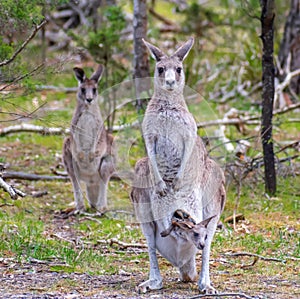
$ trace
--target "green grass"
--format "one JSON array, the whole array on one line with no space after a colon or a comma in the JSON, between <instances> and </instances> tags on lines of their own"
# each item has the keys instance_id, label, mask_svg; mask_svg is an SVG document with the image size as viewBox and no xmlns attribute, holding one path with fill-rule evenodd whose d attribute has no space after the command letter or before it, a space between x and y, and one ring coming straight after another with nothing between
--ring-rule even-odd
<instances>
[{"instance_id":1,"label":"green grass","mask_svg":"<svg viewBox=\"0 0 300 299\"><path fill-rule=\"evenodd\" d=\"M86 273L91 275L116 274L121 270L146 277L149 266L147 252L128 250L117 244L103 244L105 240L115 239L127 243L144 243L145 239L133 215L133 208L129 199L130 186L125 181L111 181L109 185L108 200L110 212L101 218L94 220L84 216L72 217L68 219L59 219L60 211L69 207L74 201L71 183L63 181L25 181L13 180L14 186L26 192L29 196L12 202L7 194L1 191L0 206L0 258L12 258L12 263L29 264L32 259L46 262L48 271L67 273ZM257 280L266 277L274 277L279 273L285 280L294 281L296 276L297 262L289 258L300 258L299 229L300 187L300 176L287 175L281 168L278 177L278 191L275 197L265 197L262 176L263 172L261 168L258 174L252 173L243 182L237 213L244 213L245 220L238 223L235 232L231 224L225 224L226 232L217 232L213 243L212 252L214 283L222 289L227 278L222 273L228 272L233 277L241 277L245 287L258 289ZM30 173L51 174L50 167L56 167L61 161L62 145L64 136L45 136L33 133L18 133L1 137L1 154L0 161L8 164L8 170L24 171ZM33 118L32 123L40 125L69 127L75 103L75 94L70 94L47 92L46 97L48 110L40 111L39 117ZM146 154L140 130L128 130L115 134L119 153L119 170L133 168L136 161ZM197 121L204 121L221 117L222 113L217 112L217 105L196 99L188 104ZM251 258L229 258L225 254L233 251L240 252L244 251L287 260L286 264L260 261L251 268L242 270L241 265L252 263ZM282 140L293 140L299 131L299 125L281 123L273 138L278 142ZM228 188L228 197L222 220L232 215L236 199L236 186L232 183ZM34 109L32 98L22 96L16 101L15 112L23 110L30 111ZM136 119L134 106L131 110L118 112L117 123L122 124ZM176 271L164 259L159 258L163 275L167 276ZM51 288L59 290L62 286L73 288L74 280L59 281ZM230 127L226 133L233 139L244 138L234 127ZM31 196L32 191L48 191L48 194L38 199ZM224 156L225 149L221 147L212 151L211 156ZM201 136L211 136L215 128L198 131ZM249 157L255 157L260 155L260 147L250 150ZM220 160L221 165L232 160L234 155L229 153L224 159ZM285 153L280 153L279 158L294 154L294 149L288 149ZM4 102L3 109L11 110L13 106ZM42 93L37 93L38 103L42 102ZM165 284L172 289L174 285L169 281ZM225 258L228 263L219 262L220 258ZM210 149L219 143L212 141ZM196 261L200 268L200 257ZM25 271L33 271L31 266ZM279 149L278 143L274 145Z\"/></svg>"}]
</instances>

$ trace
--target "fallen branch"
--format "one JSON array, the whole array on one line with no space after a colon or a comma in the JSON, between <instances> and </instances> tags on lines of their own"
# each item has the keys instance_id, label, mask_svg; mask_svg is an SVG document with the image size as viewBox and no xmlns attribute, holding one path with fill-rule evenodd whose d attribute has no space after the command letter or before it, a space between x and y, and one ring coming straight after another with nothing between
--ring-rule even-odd
<instances>
[{"instance_id":1,"label":"fallen branch","mask_svg":"<svg viewBox=\"0 0 300 299\"><path fill-rule=\"evenodd\" d=\"M223 119L219 119L210 121L202 122L197 123L197 127L200 128L208 127L212 126L229 125L236 125L245 124L252 125L256 125L260 124L260 116L254 116L252 117L242 118Z\"/></svg>"},{"instance_id":2,"label":"fallen branch","mask_svg":"<svg viewBox=\"0 0 300 299\"><path fill-rule=\"evenodd\" d=\"M0 178L0 187L9 194L12 199L16 200L19 197L17 196L24 197L27 195L25 193L19 190L5 182L1 176Z\"/></svg>"},{"instance_id":3,"label":"fallen branch","mask_svg":"<svg viewBox=\"0 0 300 299\"><path fill-rule=\"evenodd\" d=\"M69 180L69 177L65 176L57 176L43 175L31 174L23 172L7 171L5 171L2 176L6 179L12 179L29 180L33 181L42 180L46 180L50 181L57 180Z\"/></svg>"},{"instance_id":4,"label":"fallen branch","mask_svg":"<svg viewBox=\"0 0 300 299\"><path fill-rule=\"evenodd\" d=\"M71 244L74 244L75 242L71 240L65 238L61 236L57 233L54 233L50 235L50 237L54 237L62 241L67 242Z\"/></svg>"},{"instance_id":5,"label":"fallen branch","mask_svg":"<svg viewBox=\"0 0 300 299\"><path fill-rule=\"evenodd\" d=\"M8 179L31 180L30 181L44 180L49 181L59 180L63 180L65 181L70 180L69 176L64 173L61 175L44 175L32 174L23 172L11 171L5 171L2 176L3 178ZM126 172L120 173L122 172L118 173L115 173L111 176L111 180L123 180L121 179L132 180L133 178L133 174L132 172L124 173Z\"/></svg>"},{"instance_id":6,"label":"fallen branch","mask_svg":"<svg viewBox=\"0 0 300 299\"><path fill-rule=\"evenodd\" d=\"M42 191L33 191L31 194L31 195L33 198L37 198L44 197L42 196L48 195L48 191L46 190Z\"/></svg>"},{"instance_id":7,"label":"fallen branch","mask_svg":"<svg viewBox=\"0 0 300 299\"><path fill-rule=\"evenodd\" d=\"M63 92L70 93L77 92L78 88L79 87L62 87L50 85L36 85L36 89L39 90L50 90Z\"/></svg>"},{"instance_id":8,"label":"fallen branch","mask_svg":"<svg viewBox=\"0 0 300 299\"><path fill-rule=\"evenodd\" d=\"M39 133L45 135L56 135L69 134L71 129L67 128L67 129L59 127L47 127L41 126L25 123L20 123L22 124L0 128L0 137L3 136L15 133L26 132ZM121 131L127 129L137 128L139 127L139 123L138 122L134 122L130 124L119 125L113 126L112 130L115 132ZM26 116L20 116L23 117L28 117L28 115L24 115Z\"/></svg>"},{"instance_id":9,"label":"fallen branch","mask_svg":"<svg viewBox=\"0 0 300 299\"><path fill-rule=\"evenodd\" d=\"M4 136L9 134L23 132L29 132L38 133L46 135L54 135L69 134L71 129L67 128L68 129L57 127L46 127L34 125L26 123L0 128L0 136ZM225 119L220 119L197 123L197 127L201 128L213 126L228 125L240 125L244 124L251 125L259 125L261 116L248 116L250 117L245 117ZM137 121L130 124L119 125L113 126L112 130L115 132L121 131L126 129L139 128L139 124ZM300 108L300 102L295 104L285 107L281 109L274 110L273 115L278 115ZM299 122L299 119L291 119L287 122Z\"/></svg>"},{"instance_id":10,"label":"fallen branch","mask_svg":"<svg viewBox=\"0 0 300 299\"><path fill-rule=\"evenodd\" d=\"M261 124L260 123L261 116L255 116L243 117L241 116L240 118L220 119L210 121L202 122L197 123L197 127L200 128L212 126L229 125L238 125L242 124L255 125ZM273 112L273 116L280 115L293 110L300 108L300 102L298 102L298 103L287 106L283 108L274 110ZM291 122L294 119L290 119ZM298 122L297 118L295 121Z\"/></svg>"},{"instance_id":11,"label":"fallen branch","mask_svg":"<svg viewBox=\"0 0 300 299\"><path fill-rule=\"evenodd\" d=\"M0 208L6 206L15 206L13 204L9 203L3 203L5 204L1 204L0 207Z\"/></svg>"},{"instance_id":12,"label":"fallen branch","mask_svg":"<svg viewBox=\"0 0 300 299\"><path fill-rule=\"evenodd\" d=\"M266 261L272 261L277 262L286 263L286 260L279 259L270 257L265 257L257 254L245 252L238 252L236 253L226 253L225 256L235 257L240 256L248 256L253 257Z\"/></svg>"},{"instance_id":13,"label":"fallen branch","mask_svg":"<svg viewBox=\"0 0 300 299\"><path fill-rule=\"evenodd\" d=\"M188 298L189 299L205 298L208 297L234 297L238 296L240 298L253 299L256 297L249 296L243 293L220 293L216 294L205 294L193 296Z\"/></svg>"},{"instance_id":14,"label":"fallen branch","mask_svg":"<svg viewBox=\"0 0 300 299\"><path fill-rule=\"evenodd\" d=\"M126 243L118 240L114 238L106 240L97 240L98 243L107 245L112 246L114 244L118 245L124 249L129 248L147 248L147 246L146 244L136 243Z\"/></svg>"},{"instance_id":15,"label":"fallen branch","mask_svg":"<svg viewBox=\"0 0 300 299\"><path fill-rule=\"evenodd\" d=\"M0 129L0 136L2 136L14 133L23 132L29 132L40 133L44 135L52 135L69 134L70 130L68 129L52 127L46 127L34 125L26 123L23 123L19 125L8 126L10 127L5 127Z\"/></svg>"}]
</instances>

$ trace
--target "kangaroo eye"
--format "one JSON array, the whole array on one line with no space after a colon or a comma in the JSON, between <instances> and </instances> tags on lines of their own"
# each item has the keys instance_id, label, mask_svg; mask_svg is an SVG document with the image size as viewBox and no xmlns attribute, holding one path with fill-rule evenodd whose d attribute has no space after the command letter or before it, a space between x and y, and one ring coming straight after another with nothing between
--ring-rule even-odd
<instances>
[{"instance_id":1,"label":"kangaroo eye","mask_svg":"<svg viewBox=\"0 0 300 299\"><path fill-rule=\"evenodd\" d=\"M199 233L195 232L194 233L194 237L199 237Z\"/></svg>"},{"instance_id":2,"label":"kangaroo eye","mask_svg":"<svg viewBox=\"0 0 300 299\"><path fill-rule=\"evenodd\" d=\"M182 69L183 68L179 67L177 69L176 67L176 71L179 75L181 73Z\"/></svg>"},{"instance_id":3,"label":"kangaroo eye","mask_svg":"<svg viewBox=\"0 0 300 299\"><path fill-rule=\"evenodd\" d=\"M206 234L205 239L206 241L208 236Z\"/></svg>"},{"instance_id":4,"label":"kangaroo eye","mask_svg":"<svg viewBox=\"0 0 300 299\"><path fill-rule=\"evenodd\" d=\"M93 93L96 94L96 88L93 88Z\"/></svg>"},{"instance_id":5,"label":"kangaroo eye","mask_svg":"<svg viewBox=\"0 0 300 299\"><path fill-rule=\"evenodd\" d=\"M164 72L164 68L162 67L158 67L158 73L161 74Z\"/></svg>"},{"instance_id":6,"label":"kangaroo eye","mask_svg":"<svg viewBox=\"0 0 300 299\"><path fill-rule=\"evenodd\" d=\"M84 95L86 93L86 89L85 88L81 88L81 91Z\"/></svg>"}]
</instances>

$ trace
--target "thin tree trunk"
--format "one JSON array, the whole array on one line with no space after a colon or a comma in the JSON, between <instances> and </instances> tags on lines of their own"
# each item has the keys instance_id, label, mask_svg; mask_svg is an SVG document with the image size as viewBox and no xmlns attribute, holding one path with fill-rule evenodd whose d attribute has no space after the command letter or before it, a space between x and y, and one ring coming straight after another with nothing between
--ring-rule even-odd
<instances>
[{"instance_id":1,"label":"thin tree trunk","mask_svg":"<svg viewBox=\"0 0 300 299\"><path fill-rule=\"evenodd\" d=\"M260 0L262 10L261 17L261 24L262 32L261 37L263 44L262 69L263 74L262 77L263 86L262 95L262 119L261 134L263 150L265 170L265 192L273 196L276 192L276 177L274 155L272 136L272 119L273 111L274 89L274 75L275 71L273 59L273 52L274 46L273 41L274 29L273 27L275 15L274 10L274 0Z\"/></svg>"},{"instance_id":2,"label":"thin tree trunk","mask_svg":"<svg viewBox=\"0 0 300 299\"><path fill-rule=\"evenodd\" d=\"M291 71L295 70L300 68L300 0L290 0L290 11L285 24L284 34L280 45L279 58L281 68L285 69L287 65L288 61L288 57L291 53L291 65L289 66ZM300 94L300 75L292 78L291 83L291 88L296 94Z\"/></svg>"},{"instance_id":3,"label":"thin tree trunk","mask_svg":"<svg viewBox=\"0 0 300 299\"><path fill-rule=\"evenodd\" d=\"M147 94L147 98L149 96L148 92L150 88L150 80L146 79L141 80L137 80L137 78L149 78L150 76L149 64L148 55L147 49L142 40L143 38L146 39L147 31L147 0L134 0L134 17L133 21L134 35L134 71L133 78L135 79L136 97L136 103L138 112L142 110L143 106L143 99L146 96L141 96L143 92Z\"/></svg>"}]
</instances>

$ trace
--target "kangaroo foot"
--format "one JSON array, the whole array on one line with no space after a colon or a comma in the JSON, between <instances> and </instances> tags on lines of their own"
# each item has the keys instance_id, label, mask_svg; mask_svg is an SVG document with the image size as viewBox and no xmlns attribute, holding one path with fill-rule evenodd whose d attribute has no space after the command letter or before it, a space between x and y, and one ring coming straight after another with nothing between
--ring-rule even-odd
<instances>
[{"instance_id":1,"label":"kangaroo foot","mask_svg":"<svg viewBox=\"0 0 300 299\"><path fill-rule=\"evenodd\" d=\"M162 282L161 280L150 279L140 284L137 288L138 293L145 293L151 290L157 290L162 288L163 287Z\"/></svg>"}]
</instances>

